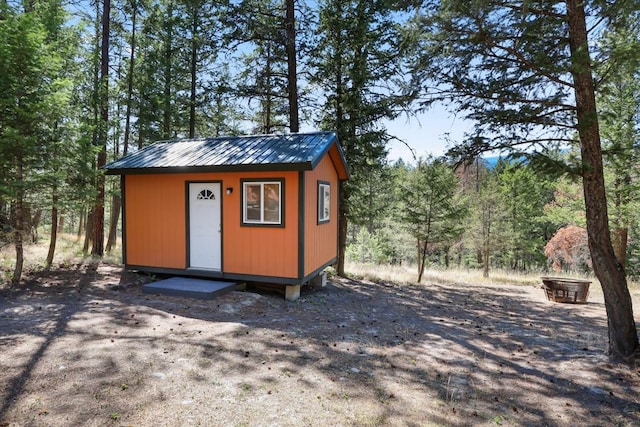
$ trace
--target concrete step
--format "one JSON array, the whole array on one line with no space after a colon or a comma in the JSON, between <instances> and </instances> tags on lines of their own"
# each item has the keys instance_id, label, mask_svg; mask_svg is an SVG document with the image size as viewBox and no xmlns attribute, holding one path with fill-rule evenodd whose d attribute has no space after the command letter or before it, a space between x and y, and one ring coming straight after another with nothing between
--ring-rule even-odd
<instances>
[{"instance_id":1,"label":"concrete step","mask_svg":"<svg viewBox=\"0 0 640 427\"><path fill-rule=\"evenodd\" d=\"M212 299L217 296L222 295L237 289L241 289L245 283L215 281L181 277L173 277L171 278L143 285L143 293L202 299Z\"/></svg>"}]
</instances>

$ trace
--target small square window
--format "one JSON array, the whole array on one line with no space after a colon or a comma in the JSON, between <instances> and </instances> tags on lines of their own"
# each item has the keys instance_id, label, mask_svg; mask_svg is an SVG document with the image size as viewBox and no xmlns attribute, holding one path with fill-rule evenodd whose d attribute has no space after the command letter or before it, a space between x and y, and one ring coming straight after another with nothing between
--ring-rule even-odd
<instances>
[{"instance_id":1,"label":"small square window","mask_svg":"<svg viewBox=\"0 0 640 427\"><path fill-rule=\"evenodd\" d=\"M318 223L325 223L330 221L330 183L326 182L318 182Z\"/></svg>"},{"instance_id":2,"label":"small square window","mask_svg":"<svg viewBox=\"0 0 640 427\"><path fill-rule=\"evenodd\" d=\"M243 217L242 223L248 225L282 225L282 193L283 183L280 179L279 181L243 181L242 185L243 189L242 200Z\"/></svg>"}]
</instances>

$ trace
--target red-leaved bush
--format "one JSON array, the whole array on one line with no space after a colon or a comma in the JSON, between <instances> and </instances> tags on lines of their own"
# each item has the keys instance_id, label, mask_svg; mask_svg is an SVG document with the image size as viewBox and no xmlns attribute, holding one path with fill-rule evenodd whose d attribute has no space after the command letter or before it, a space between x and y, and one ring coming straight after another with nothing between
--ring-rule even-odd
<instances>
[{"instance_id":1,"label":"red-leaved bush","mask_svg":"<svg viewBox=\"0 0 640 427\"><path fill-rule=\"evenodd\" d=\"M555 272L572 270L573 271L584 270L591 267L591 260L588 246L587 233L584 228L573 225L569 225L558 230L545 246L544 251L547 261Z\"/></svg>"}]
</instances>

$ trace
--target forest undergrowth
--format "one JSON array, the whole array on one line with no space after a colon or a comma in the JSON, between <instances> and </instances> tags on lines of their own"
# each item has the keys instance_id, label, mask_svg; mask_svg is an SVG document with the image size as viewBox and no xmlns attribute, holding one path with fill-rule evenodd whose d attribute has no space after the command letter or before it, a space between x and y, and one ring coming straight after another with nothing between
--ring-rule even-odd
<instances>
[{"instance_id":1,"label":"forest undergrowth","mask_svg":"<svg viewBox=\"0 0 640 427\"><path fill-rule=\"evenodd\" d=\"M558 276L585 279L593 282L591 292L601 292L598 280L592 273L560 272L538 270L524 272L502 269L492 269L488 277L483 277L482 269L462 268L445 268L437 266L427 267L421 283L465 284L516 285L539 287L541 283L540 276ZM375 282L388 282L403 285L416 284L417 268L416 264L377 264L346 261L346 273L350 278ZM66 233L59 235L52 269L62 269L77 265L101 262L107 264L118 265L122 263L120 239L113 251L100 259L83 252L82 243L74 234ZM44 271L48 247L48 242L41 238L39 243L25 245L25 270L29 272ZM2 283L7 283L10 278L15 256L12 246L6 246L0 249L0 277ZM634 294L640 295L640 282L629 280L629 289ZM329 274L335 274L333 270L329 268Z\"/></svg>"},{"instance_id":2,"label":"forest undergrowth","mask_svg":"<svg viewBox=\"0 0 640 427\"><path fill-rule=\"evenodd\" d=\"M8 289L8 279L0 287L0 343L4 356L0 361L0 425L170 425L270 425L293 426L355 425L364 426L423 425L445 426L540 425L574 426L637 425L640 420L640 371L637 367L610 363L606 355L606 323L601 290L593 285L588 304L557 304L546 300L540 286L540 273L523 274L494 270L484 279L482 271L427 269L420 285L415 282L417 266L347 264L348 279L332 276L325 287L304 287L299 301L288 302L278 293L236 291L209 301L145 294L141 285L155 278L123 271L118 250L102 259L85 256L75 235L62 235L51 271L43 271L48 245L28 245L28 271L22 284ZM4 248L0 254L0 264L5 278L9 278L12 252ZM635 302L640 298L635 283L631 293Z\"/></svg>"}]
</instances>

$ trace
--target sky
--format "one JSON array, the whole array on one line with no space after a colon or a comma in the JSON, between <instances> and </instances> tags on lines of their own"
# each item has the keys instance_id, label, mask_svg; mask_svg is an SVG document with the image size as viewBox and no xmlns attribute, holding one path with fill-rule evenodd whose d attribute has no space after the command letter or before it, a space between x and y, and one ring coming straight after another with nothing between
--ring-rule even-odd
<instances>
[{"instance_id":1,"label":"sky","mask_svg":"<svg viewBox=\"0 0 640 427\"><path fill-rule=\"evenodd\" d=\"M389 134L405 142L414 152L417 158L432 155L436 157L442 155L449 148L447 138L454 142L461 141L465 132L471 130L472 125L460 117L456 117L442 106L436 105L427 111L420 113L415 117L409 118L402 116L392 121L384 122ZM389 161L394 161L401 158L406 162L414 162L414 155L409 148L401 142L393 140L389 145Z\"/></svg>"}]
</instances>

